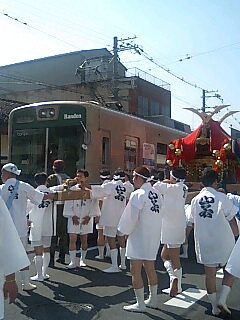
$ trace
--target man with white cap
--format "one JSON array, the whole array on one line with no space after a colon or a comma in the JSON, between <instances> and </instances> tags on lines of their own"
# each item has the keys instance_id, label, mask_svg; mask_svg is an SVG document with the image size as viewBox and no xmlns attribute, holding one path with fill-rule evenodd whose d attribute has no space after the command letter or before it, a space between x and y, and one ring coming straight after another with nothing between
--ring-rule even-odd
<instances>
[{"instance_id":1,"label":"man with white cap","mask_svg":"<svg viewBox=\"0 0 240 320\"><path fill-rule=\"evenodd\" d=\"M26 251L27 245L27 236L28 232L27 217L27 201L28 199L35 204L41 204L42 200L52 199L54 194L45 194L36 190L30 185L17 179L21 172L14 163L7 163L2 167L1 176L2 180L4 184L0 185L0 194L8 209L19 235L25 249ZM22 284L22 289L25 291L33 290L36 289L36 286L30 283L29 266L21 270Z\"/></svg>"},{"instance_id":2,"label":"man with white cap","mask_svg":"<svg viewBox=\"0 0 240 320\"><path fill-rule=\"evenodd\" d=\"M4 297L8 299L9 303L13 303L16 298L18 290L15 279L15 272L29 265L30 263L22 244L19 237L13 222L4 202L0 196L0 257L1 255L0 264L0 320L4 319Z\"/></svg>"}]
</instances>

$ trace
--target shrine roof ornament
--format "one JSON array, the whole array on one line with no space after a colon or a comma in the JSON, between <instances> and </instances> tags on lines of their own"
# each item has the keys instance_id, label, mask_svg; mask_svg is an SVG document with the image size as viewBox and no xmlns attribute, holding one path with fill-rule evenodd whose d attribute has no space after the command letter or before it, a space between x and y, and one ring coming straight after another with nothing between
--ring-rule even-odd
<instances>
[{"instance_id":1,"label":"shrine roof ornament","mask_svg":"<svg viewBox=\"0 0 240 320\"><path fill-rule=\"evenodd\" d=\"M223 109L231 105L218 105L220 106L215 106L213 111L209 112L204 111L200 111L194 108L183 108L190 111L191 111L196 114L202 119L202 123L207 125L212 118L212 117ZM222 118L219 122L221 123L229 116L239 111L230 111L222 117Z\"/></svg>"}]
</instances>

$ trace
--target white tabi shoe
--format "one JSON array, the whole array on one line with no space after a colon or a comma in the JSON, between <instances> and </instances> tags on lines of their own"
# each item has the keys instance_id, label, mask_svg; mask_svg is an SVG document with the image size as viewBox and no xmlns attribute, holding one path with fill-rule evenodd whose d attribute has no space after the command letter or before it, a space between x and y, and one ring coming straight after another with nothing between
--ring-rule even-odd
<instances>
[{"instance_id":1,"label":"white tabi shoe","mask_svg":"<svg viewBox=\"0 0 240 320\"><path fill-rule=\"evenodd\" d=\"M72 262L70 262L70 264L65 267L68 269L72 269L76 268L76 264Z\"/></svg>"},{"instance_id":2,"label":"white tabi shoe","mask_svg":"<svg viewBox=\"0 0 240 320\"><path fill-rule=\"evenodd\" d=\"M22 284L22 290L25 291L31 291L36 289L37 287L37 286L30 283L26 284Z\"/></svg>"},{"instance_id":3,"label":"white tabi shoe","mask_svg":"<svg viewBox=\"0 0 240 320\"><path fill-rule=\"evenodd\" d=\"M42 282L44 280L43 276L39 275L41 276L38 275L36 275L29 278L33 281L37 281Z\"/></svg>"},{"instance_id":4,"label":"white tabi shoe","mask_svg":"<svg viewBox=\"0 0 240 320\"><path fill-rule=\"evenodd\" d=\"M127 268L126 265L121 265L120 263L119 268L119 269L124 270L128 269Z\"/></svg>"},{"instance_id":5,"label":"white tabi shoe","mask_svg":"<svg viewBox=\"0 0 240 320\"><path fill-rule=\"evenodd\" d=\"M121 272L119 268L117 267L112 266L104 270L103 271L103 272L108 273L117 273Z\"/></svg>"},{"instance_id":6,"label":"white tabi shoe","mask_svg":"<svg viewBox=\"0 0 240 320\"><path fill-rule=\"evenodd\" d=\"M146 306L142 305L141 307L138 303L135 303L135 304L127 306L123 306L123 308L125 311L134 312L146 312L147 310Z\"/></svg>"},{"instance_id":7,"label":"white tabi shoe","mask_svg":"<svg viewBox=\"0 0 240 320\"><path fill-rule=\"evenodd\" d=\"M149 298L144 301L145 305L147 306L145 307L156 309L160 308L158 307L157 294L157 290L158 286L156 285L152 285L154 286L149 285L148 288L149 286Z\"/></svg>"},{"instance_id":8,"label":"white tabi shoe","mask_svg":"<svg viewBox=\"0 0 240 320\"><path fill-rule=\"evenodd\" d=\"M87 266L85 262L84 261L80 259L80 261L79 266L82 267L86 267Z\"/></svg>"},{"instance_id":9,"label":"white tabi shoe","mask_svg":"<svg viewBox=\"0 0 240 320\"><path fill-rule=\"evenodd\" d=\"M104 258L104 256L98 255L94 257L96 258L95 259L99 260L103 260Z\"/></svg>"},{"instance_id":10,"label":"white tabi shoe","mask_svg":"<svg viewBox=\"0 0 240 320\"><path fill-rule=\"evenodd\" d=\"M144 301L146 306L146 307L154 309L158 309L159 307L157 301L152 300L154 299L149 298L148 299Z\"/></svg>"}]
</instances>

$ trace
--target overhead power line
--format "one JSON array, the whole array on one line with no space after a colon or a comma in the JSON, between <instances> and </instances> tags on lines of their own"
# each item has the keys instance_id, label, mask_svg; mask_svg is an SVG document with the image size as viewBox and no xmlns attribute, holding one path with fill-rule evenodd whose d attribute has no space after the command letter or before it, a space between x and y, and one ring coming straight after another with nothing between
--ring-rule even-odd
<instances>
[{"instance_id":1,"label":"overhead power line","mask_svg":"<svg viewBox=\"0 0 240 320\"><path fill-rule=\"evenodd\" d=\"M13 17L7 13L3 12L1 14L8 18L13 20L23 25L39 32L44 34L57 40L66 44L75 48L79 49L79 47L62 39L59 38L49 33L39 29L30 25L26 22L22 21L15 17Z\"/></svg>"},{"instance_id":2,"label":"overhead power line","mask_svg":"<svg viewBox=\"0 0 240 320\"><path fill-rule=\"evenodd\" d=\"M237 45L240 45L240 42L237 42L227 45L222 46L217 48L206 51L201 52L196 54L190 55L191 54L186 54L184 58L181 58L176 61L181 62L186 60L189 60L198 56L209 54L210 54L217 51L227 48Z\"/></svg>"}]
</instances>

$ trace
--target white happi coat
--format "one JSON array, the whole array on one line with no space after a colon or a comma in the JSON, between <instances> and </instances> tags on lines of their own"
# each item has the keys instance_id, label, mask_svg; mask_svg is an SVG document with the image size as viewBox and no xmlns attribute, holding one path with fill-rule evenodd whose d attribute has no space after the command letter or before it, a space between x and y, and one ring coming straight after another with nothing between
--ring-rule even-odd
<instances>
[{"instance_id":1,"label":"white happi coat","mask_svg":"<svg viewBox=\"0 0 240 320\"><path fill-rule=\"evenodd\" d=\"M134 187L132 183L130 181L126 181L125 183L124 181L124 185L126 188L126 193L127 191L126 196L126 200L128 201L132 192L134 191Z\"/></svg>"},{"instance_id":2,"label":"white happi coat","mask_svg":"<svg viewBox=\"0 0 240 320\"><path fill-rule=\"evenodd\" d=\"M29 201L28 204L27 210L29 214L29 220L31 221L30 232L29 240L32 241L40 241L42 236L52 236L53 231L52 212L53 208L53 204L51 200L43 200L40 205L35 205ZM43 193L47 194L51 191L44 185L40 185L35 189Z\"/></svg>"},{"instance_id":3,"label":"white happi coat","mask_svg":"<svg viewBox=\"0 0 240 320\"><path fill-rule=\"evenodd\" d=\"M84 200L71 200L65 201L63 215L68 218L68 233L77 233L77 234L81 233L85 234L94 232L93 231L93 217L101 215L100 214L100 210L99 206L98 201L97 199L88 199ZM80 218L79 221L80 225L74 225L72 219L73 216L76 216ZM83 225L82 222L84 217L87 217L85 216L92 217L87 225ZM71 188L71 190L76 190L80 188L80 185L76 185Z\"/></svg>"},{"instance_id":4,"label":"white happi coat","mask_svg":"<svg viewBox=\"0 0 240 320\"><path fill-rule=\"evenodd\" d=\"M226 266L225 270L229 273L236 277L240 278L240 237L239 237L232 251Z\"/></svg>"},{"instance_id":5,"label":"white happi coat","mask_svg":"<svg viewBox=\"0 0 240 320\"><path fill-rule=\"evenodd\" d=\"M232 200L234 205L238 208L238 213L236 215L238 224L239 226L240 214L240 196L238 195L233 194L231 193L227 193L227 197L231 200Z\"/></svg>"},{"instance_id":6,"label":"white happi coat","mask_svg":"<svg viewBox=\"0 0 240 320\"><path fill-rule=\"evenodd\" d=\"M0 258L0 315L0 319L3 319L4 307L3 288L5 277L6 276L16 272L28 266L30 263L18 234L12 220L8 210L4 202L0 196Z\"/></svg>"},{"instance_id":7,"label":"white happi coat","mask_svg":"<svg viewBox=\"0 0 240 320\"><path fill-rule=\"evenodd\" d=\"M35 189L27 183L19 181L19 185L16 197L13 201L10 210L9 210L12 218L17 230L20 237L26 237L28 232L27 221L27 201L28 199L33 203L38 205L41 204L44 194ZM0 193L5 203L6 203L12 190L14 189L16 182L16 178L11 178L6 181L6 183L0 186Z\"/></svg>"},{"instance_id":8,"label":"white happi coat","mask_svg":"<svg viewBox=\"0 0 240 320\"><path fill-rule=\"evenodd\" d=\"M162 220L161 241L162 244L182 244L185 240L186 216L184 207L188 189L186 185L182 182L178 182L174 184L165 183L161 182L156 182L153 187L159 191L163 196L163 216Z\"/></svg>"},{"instance_id":9,"label":"white happi coat","mask_svg":"<svg viewBox=\"0 0 240 320\"><path fill-rule=\"evenodd\" d=\"M205 264L224 264L226 263L235 244L235 239L231 228L229 222L236 214L238 210L238 208L234 206L232 201L224 194L210 187L204 187L197 196L192 199L191 204L191 220L194 224L195 249L198 263Z\"/></svg>"},{"instance_id":10,"label":"white happi coat","mask_svg":"<svg viewBox=\"0 0 240 320\"><path fill-rule=\"evenodd\" d=\"M147 260L156 260L157 255L160 243L161 231L162 213L161 209L162 205L162 197L157 190L152 187L150 183L144 183L141 188L132 192L128 203L122 215L117 229L124 234L128 235L126 250L126 255L128 259Z\"/></svg>"},{"instance_id":11,"label":"white happi coat","mask_svg":"<svg viewBox=\"0 0 240 320\"><path fill-rule=\"evenodd\" d=\"M101 210L101 215L99 224L104 227L117 227L122 214L126 206L126 200L127 192L126 188L121 180L113 180L109 182L100 186L92 186L92 198L103 199L103 204Z\"/></svg>"}]
</instances>

